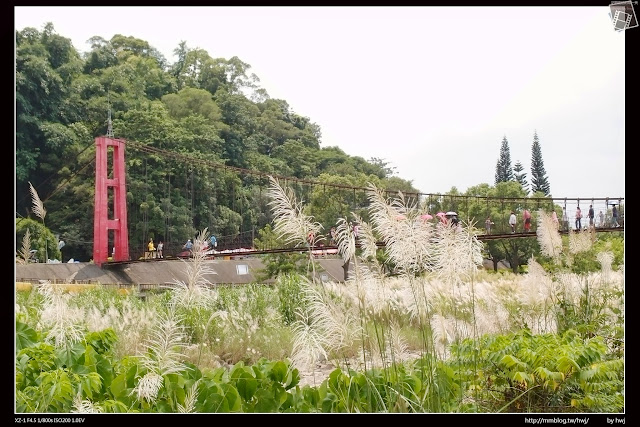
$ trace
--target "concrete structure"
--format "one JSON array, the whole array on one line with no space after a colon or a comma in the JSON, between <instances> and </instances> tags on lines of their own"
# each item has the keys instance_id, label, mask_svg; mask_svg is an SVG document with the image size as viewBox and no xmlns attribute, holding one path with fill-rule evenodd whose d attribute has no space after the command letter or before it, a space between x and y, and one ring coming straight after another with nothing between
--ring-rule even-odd
<instances>
[{"instance_id":1,"label":"concrete structure","mask_svg":"<svg viewBox=\"0 0 640 427\"><path fill-rule=\"evenodd\" d=\"M106 263L101 266L91 263L58 263L54 264L34 263L22 265L16 264L15 281L37 283L43 281L49 281L53 283L95 283L107 285L146 285L155 286L173 283L177 281L188 282L187 273L190 261L177 259L167 259L127 263ZM206 266L216 273L204 276L213 284L245 284L257 282L261 271L264 267L261 259L256 257L226 260L220 259L204 261ZM340 282L344 280L343 261L339 258L317 259L317 277L323 281L333 281Z\"/></svg>"}]
</instances>

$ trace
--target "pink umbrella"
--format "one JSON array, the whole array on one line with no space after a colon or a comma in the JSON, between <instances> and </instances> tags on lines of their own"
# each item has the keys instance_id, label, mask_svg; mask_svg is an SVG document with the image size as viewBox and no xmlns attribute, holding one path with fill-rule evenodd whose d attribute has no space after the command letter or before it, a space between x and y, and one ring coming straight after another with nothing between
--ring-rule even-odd
<instances>
[{"instance_id":1,"label":"pink umbrella","mask_svg":"<svg viewBox=\"0 0 640 427\"><path fill-rule=\"evenodd\" d=\"M419 217L424 221L430 220L434 217L432 215L428 214L424 214Z\"/></svg>"}]
</instances>

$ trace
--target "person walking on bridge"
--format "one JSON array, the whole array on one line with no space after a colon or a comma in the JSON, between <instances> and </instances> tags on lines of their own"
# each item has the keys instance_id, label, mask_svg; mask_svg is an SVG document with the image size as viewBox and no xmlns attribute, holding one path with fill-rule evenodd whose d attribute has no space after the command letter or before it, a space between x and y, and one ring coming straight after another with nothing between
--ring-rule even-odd
<instances>
[{"instance_id":1,"label":"person walking on bridge","mask_svg":"<svg viewBox=\"0 0 640 427\"><path fill-rule=\"evenodd\" d=\"M582 229L581 225L581 221L582 215L580 207L578 206L576 210L575 219L575 226L577 231L579 231Z\"/></svg>"},{"instance_id":2,"label":"person walking on bridge","mask_svg":"<svg viewBox=\"0 0 640 427\"><path fill-rule=\"evenodd\" d=\"M590 227L594 227L594 221L595 215L594 210L592 205L590 205L589 208L588 212L589 224Z\"/></svg>"},{"instance_id":3,"label":"person walking on bridge","mask_svg":"<svg viewBox=\"0 0 640 427\"><path fill-rule=\"evenodd\" d=\"M531 223L531 213L525 208L523 212L524 230L524 232L528 232L530 231Z\"/></svg>"},{"instance_id":4,"label":"person walking on bridge","mask_svg":"<svg viewBox=\"0 0 640 427\"><path fill-rule=\"evenodd\" d=\"M485 221L485 224L486 234L491 234L491 228L494 223L491 219L489 215Z\"/></svg>"},{"instance_id":5,"label":"person walking on bridge","mask_svg":"<svg viewBox=\"0 0 640 427\"><path fill-rule=\"evenodd\" d=\"M153 239L151 238L148 244L148 254L149 258L155 258L155 249Z\"/></svg>"},{"instance_id":6,"label":"person walking on bridge","mask_svg":"<svg viewBox=\"0 0 640 427\"><path fill-rule=\"evenodd\" d=\"M612 211L612 227L619 227L618 220L618 211L615 204L613 204Z\"/></svg>"},{"instance_id":7,"label":"person walking on bridge","mask_svg":"<svg viewBox=\"0 0 640 427\"><path fill-rule=\"evenodd\" d=\"M515 233L516 229L517 218L514 211L511 211L510 217L509 220L509 224L511 228L511 232L512 234Z\"/></svg>"}]
</instances>

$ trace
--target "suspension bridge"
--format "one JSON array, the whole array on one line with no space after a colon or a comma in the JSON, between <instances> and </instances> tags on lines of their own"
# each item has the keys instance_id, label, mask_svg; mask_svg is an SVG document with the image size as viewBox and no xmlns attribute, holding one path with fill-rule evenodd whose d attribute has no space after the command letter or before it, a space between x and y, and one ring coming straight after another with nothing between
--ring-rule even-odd
<instances>
[{"instance_id":1,"label":"suspension bridge","mask_svg":"<svg viewBox=\"0 0 640 427\"><path fill-rule=\"evenodd\" d=\"M468 224L474 224L478 231L477 238L482 241L535 237L538 225L535 219L538 210L549 212L560 206L563 212L559 217L559 233L565 234L592 226L599 232L624 231L624 197L565 197L523 198L452 195L402 191L406 205L422 206L434 215L439 210L456 212L459 219ZM368 207L367 195L371 188L323 182L234 167L136 142L127 141L127 148L171 161L191 164L194 170L206 171L215 170L250 176L267 183L269 177L275 178L285 187L291 188L300 199L307 200L312 197L314 190L342 195L343 199L349 201L350 212ZM211 259L274 253L299 252L299 247L277 247L272 244L256 242L258 231L254 226L250 229L227 235L216 236L217 247L206 252ZM327 236L311 249L318 257L333 253L338 249L330 243L329 232L325 230ZM164 252L170 256L182 257L187 256L182 247L184 242L164 242ZM152 260L157 258L148 254L144 256L146 244L143 240L136 249L138 259ZM522 213L526 209L533 215L530 229L524 231ZM510 209L518 214L516 232L512 234L509 222ZM382 189L387 198L398 198L398 190ZM591 225L587 216L589 206L593 207L595 216ZM580 206L583 217L578 225L575 220L576 211ZM611 216L614 205L618 211L617 221ZM491 217L491 213L497 211L503 214ZM490 228L484 225L490 216ZM379 242L378 246L383 247L385 243ZM344 212L346 218L349 212Z\"/></svg>"},{"instance_id":2,"label":"suspension bridge","mask_svg":"<svg viewBox=\"0 0 640 427\"><path fill-rule=\"evenodd\" d=\"M139 155L151 155L168 163L179 162L189 164L192 172L210 173L224 171L255 178L261 188L267 185L269 177L276 178L285 187L291 188L301 200L308 199L316 192L328 193L350 203L344 218L352 211L367 210L370 188L318 181L268 173L225 165L209 160L132 141L126 141L108 136L96 138L93 261L99 266L108 263L127 263L185 257L190 255L182 249L185 239L176 240L164 235L164 258L159 258L156 253L147 253L147 235L140 241L130 246L129 240L124 153L125 147ZM454 211L460 220L477 228L477 238L482 241L535 237L538 224L535 217L540 210L548 212L563 209L558 218L559 233L565 234L592 227L598 232L615 232L624 231L624 197L550 197L536 198L490 197L479 195L449 195L403 191L402 196L407 206L418 206L435 217L437 211ZM207 256L212 259L229 259L233 257L275 253L300 252L300 247L276 247L272 244L256 242L258 228L254 225L229 235L216 235L218 246L208 251ZM327 236L310 249L319 256L333 255L337 249ZM524 220L522 213L526 210L532 214L531 227L527 230L523 229ZM511 210L517 214L517 224L515 232L510 231L509 218ZM399 194L397 190L382 189L387 198L396 198ZM579 206L583 212L581 222L575 221L575 213ZM587 216L589 207L593 208L595 215L592 224ZM617 218L613 216L614 206L617 211Z\"/></svg>"}]
</instances>

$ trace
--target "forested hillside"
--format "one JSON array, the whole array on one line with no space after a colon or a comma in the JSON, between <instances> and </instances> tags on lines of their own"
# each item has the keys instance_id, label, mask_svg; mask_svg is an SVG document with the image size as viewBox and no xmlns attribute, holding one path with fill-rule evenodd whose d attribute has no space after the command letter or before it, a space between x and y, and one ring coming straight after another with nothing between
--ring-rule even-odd
<instances>
[{"instance_id":1,"label":"forested hillside","mask_svg":"<svg viewBox=\"0 0 640 427\"><path fill-rule=\"evenodd\" d=\"M214 236L231 236L261 229L272 220L265 192L268 174L363 188L372 182L380 188L416 192L409 181L394 176L384 159L367 159L348 155L338 147L322 147L321 127L310 118L294 112L284 99L271 99L248 64L237 58L213 58L203 49L190 49L185 41L176 42L176 63L171 63L147 42L130 36L116 35L110 40L92 37L90 51L80 55L68 38L56 33L52 23L40 31L30 27L16 33L16 186L17 248L21 246L26 224L37 224L48 234L47 253L57 255L57 239L66 241L63 260L71 258L87 261L92 257L95 168L95 137L107 134L110 116L114 138L127 140L126 154L129 239L132 250L142 247L151 238L164 241L167 247L184 241L206 226ZM311 212L327 229L366 202L364 194L292 181L293 185ZM29 182L33 185L46 211L46 217L38 218L33 213Z\"/></svg>"}]
</instances>

